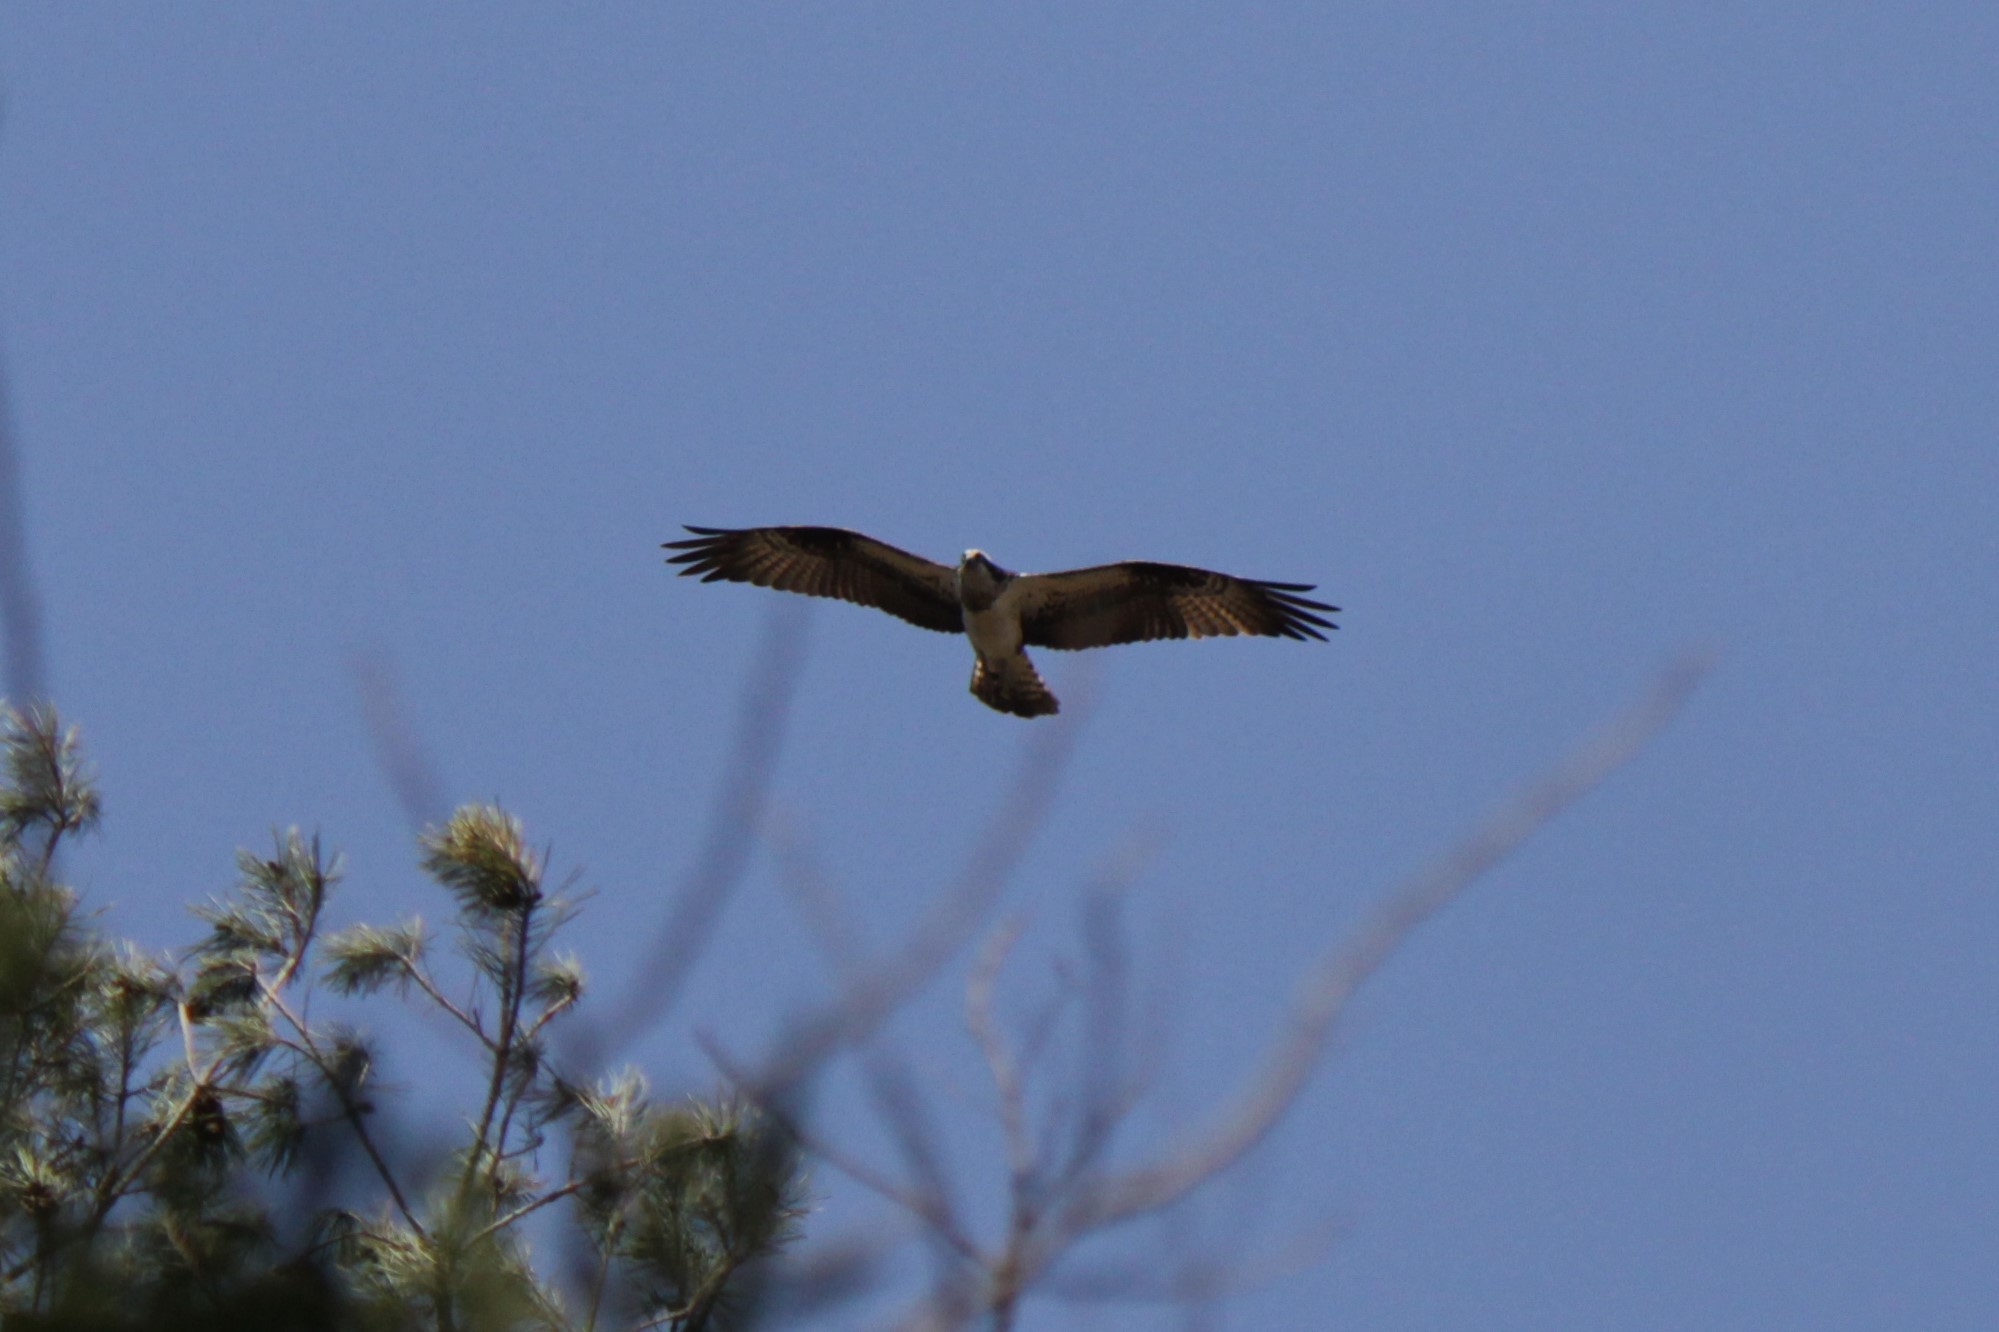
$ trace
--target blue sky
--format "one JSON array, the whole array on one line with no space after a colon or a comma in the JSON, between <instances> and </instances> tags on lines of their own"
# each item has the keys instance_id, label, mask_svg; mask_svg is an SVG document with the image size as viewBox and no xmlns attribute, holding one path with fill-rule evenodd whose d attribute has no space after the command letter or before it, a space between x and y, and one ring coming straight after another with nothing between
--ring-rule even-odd
<instances>
[{"instance_id":1,"label":"blue sky","mask_svg":"<svg viewBox=\"0 0 1999 1332\"><path fill-rule=\"evenodd\" d=\"M1999 264L1999 17L1988 5L836 6L132 6L71 2L0 10L0 324L51 689L102 769L107 822L69 867L108 924L161 949L194 937L183 905L229 885L234 847L302 823L348 853L343 918L443 917L370 744L351 663L387 661L452 799L500 799L593 895L570 940L609 993L645 974L645 943L701 843L741 690L778 599L671 578L656 549L684 523L849 525L939 559L974 545L1027 570L1145 556L1318 585L1346 610L1334 642L1161 644L1043 662L1058 693L1095 696L1054 810L1007 899L1028 930L1008 994L1026 1012L1076 946L1075 905L1095 869L1135 845L1150 856L1128 902L1140 982L1166 1012L1159 1084L1132 1147L1205 1118L1281 1018L1291 982L1364 908L1692 644L1721 663L1671 732L1423 933L1381 977L1279 1137L1167 1234L1260 1259L1301 1228L1340 1227L1322 1263L1228 1303L1229 1326L1972 1329L1999 1325L1999 1062L1999 787ZM968 698L963 644L820 602L771 799L832 872L865 938L892 939L961 864L1033 730ZM829 980L763 850L677 1014L637 1052L662 1089L711 1086L696 1029L753 1053ZM890 1034L936 1095L972 1197L995 1195L993 1113L958 1015L963 959ZM823 1236L878 1224L882 1206L822 1169ZM1163 1313L1033 1305L1028 1327L1159 1326ZM889 1159L866 1104L833 1087L824 1131Z\"/></svg>"}]
</instances>

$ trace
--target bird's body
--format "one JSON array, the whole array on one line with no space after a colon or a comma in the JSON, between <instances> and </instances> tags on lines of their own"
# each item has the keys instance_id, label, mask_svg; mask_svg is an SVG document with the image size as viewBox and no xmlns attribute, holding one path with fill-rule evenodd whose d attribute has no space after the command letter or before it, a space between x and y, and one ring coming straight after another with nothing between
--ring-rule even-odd
<instances>
[{"instance_id":1,"label":"bird's body","mask_svg":"<svg viewBox=\"0 0 1999 1332\"><path fill-rule=\"evenodd\" d=\"M1034 669L1024 650L1023 592L1034 585L1000 568L975 549L966 553L955 575L965 633L976 655L970 690L975 696L997 710L1025 717L1054 714L1060 705Z\"/></svg>"},{"instance_id":2,"label":"bird's body","mask_svg":"<svg viewBox=\"0 0 1999 1332\"><path fill-rule=\"evenodd\" d=\"M1060 708L1026 655L1028 645L1071 650L1161 638L1251 635L1324 640L1320 630L1338 627L1314 612L1336 612L1338 608L1300 596L1312 585L1264 582L1184 566L1136 561L1052 573L1018 574L1001 568L979 550L968 550L955 570L845 529L795 526L730 530L689 527L694 539L664 543L684 575L741 582L873 606L926 629L965 634L977 657L970 691L996 710L1026 717L1054 714Z\"/></svg>"}]
</instances>

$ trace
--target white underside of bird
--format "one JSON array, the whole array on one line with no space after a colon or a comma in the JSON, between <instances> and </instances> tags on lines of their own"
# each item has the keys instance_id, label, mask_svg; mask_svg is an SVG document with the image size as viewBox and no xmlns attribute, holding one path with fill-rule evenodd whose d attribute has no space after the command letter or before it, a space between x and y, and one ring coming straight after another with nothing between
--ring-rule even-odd
<instances>
[{"instance_id":1,"label":"white underside of bird","mask_svg":"<svg viewBox=\"0 0 1999 1332\"><path fill-rule=\"evenodd\" d=\"M969 691L995 709L1021 716L1053 715L1060 706L1024 651L1023 609L1032 589L1032 576L1007 575L995 568L979 550L969 550L957 568L955 583L963 613L965 633L977 657Z\"/></svg>"}]
</instances>

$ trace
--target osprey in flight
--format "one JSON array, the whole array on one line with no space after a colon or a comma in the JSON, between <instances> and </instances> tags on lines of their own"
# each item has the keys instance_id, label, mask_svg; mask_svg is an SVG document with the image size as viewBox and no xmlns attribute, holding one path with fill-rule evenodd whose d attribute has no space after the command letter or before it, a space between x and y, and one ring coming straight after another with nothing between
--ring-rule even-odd
<instances>
[{"instance_id":1,"label":"osprey in flight","mask_svg":"<svg viewBox=\"0 0 1999 1332\"><path fill-rule=\"evenodd\" d=\"M1337 612L1339 608L1300 596L1314 585L1267 582L1172 564L1135 561L1051 573L1021 574L1003 569L977 549L968 550L954 570L855 532L829 527L787 526L730 530L688 526L693 539L663 543L683 576L742 582L808 595L835 598L883 610L922 628L966 635L977 657L969 690L995 710L1024 717L1054 714L1059 708L1023 648L1082 649L1155 639L1247 635L1322 640L1335 624L1313 612Z\"/></svg>"}]
</instances>

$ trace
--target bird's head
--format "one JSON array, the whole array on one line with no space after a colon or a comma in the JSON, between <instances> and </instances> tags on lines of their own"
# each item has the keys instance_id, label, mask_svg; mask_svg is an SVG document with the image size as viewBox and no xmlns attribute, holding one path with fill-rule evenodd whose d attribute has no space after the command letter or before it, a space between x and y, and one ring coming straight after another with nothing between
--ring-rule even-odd
<instances>
[{"instance_id":1,"label":"bird's head","mask_svg":"<svg viewBox=\"0 0 1999 1332\"><path fill-rule=\"evenodd\" d=\"M965 551L957 572L957 580L961 601L976 608L988 607L999 590L1013 575L990 560L983 551L975 548Z\"/></svg>"}]
</instances>

